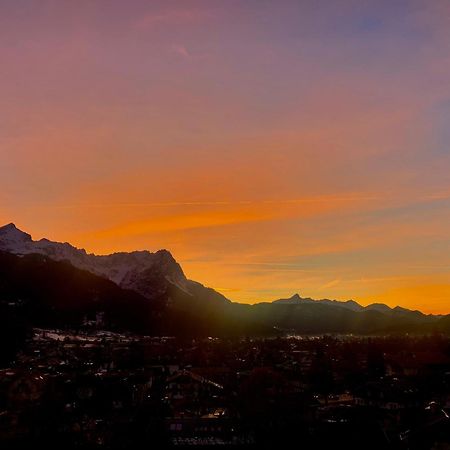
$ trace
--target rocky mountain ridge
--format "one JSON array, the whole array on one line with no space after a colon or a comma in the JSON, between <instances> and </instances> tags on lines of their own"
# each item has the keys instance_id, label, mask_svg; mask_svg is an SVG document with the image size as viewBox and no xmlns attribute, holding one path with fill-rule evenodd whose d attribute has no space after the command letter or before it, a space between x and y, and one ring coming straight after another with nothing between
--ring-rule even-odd
<instances>
[{"instance_id":1,"label":"rocky mountain ridge","mask_svg":"<svg viewBox=\"0 0 450 450\"><path fill-rule=\"evenodd\" d=\"M106 255L89 254L83 249L79 249L68 243L55 242L45 239L34 241L31 235L18 229L13 223L0 227L0 251L20 256L38 254L59 262L68 262L76 268L110 280L121 288L133 291L145 298L158 303L158 308L176 305L177 310L183 310L186 314L203 315L229 314L240 322L243 317L250 321L256 319L272 327L275 319L277 327L295 328L296 323L303 323L302 327L320 330L320 326L309 327L308 320L315 323L323 322L326 318L326 329L340 329L340 326L334 327L340 320L344 320L343 330L351 322L365 315L373 317L385 317L391 320L399 319L413 323L432 323L442 317L423 314L419 311L412 311L398 306L393 308L383 304L374 303L365 307L353 300L343 301L325 299L317 300L301 297L298 293L289 298L247 305L232 302L220 293L197 282L187 279L181 267L168 250L159 250L153 253L146 251L123 252Z\"/></svg>"}]
</instances>

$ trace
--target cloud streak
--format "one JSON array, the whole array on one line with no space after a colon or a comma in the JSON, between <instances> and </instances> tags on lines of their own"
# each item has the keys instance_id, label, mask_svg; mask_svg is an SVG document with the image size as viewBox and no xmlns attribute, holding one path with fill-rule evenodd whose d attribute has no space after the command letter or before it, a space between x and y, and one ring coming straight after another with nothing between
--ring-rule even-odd
<instances>
[{"instance_id":1,"label":"cloud streak","mask_svg":"<svg viewBox=\"0 0 450 450\"><path fill-rule=\"evenodd\" d=\"M202 22L211 17L211 13L205 10L183 9L169 9L165 10L145 13L144 15L135 22L135 27L142 30L143 29L154 28L155 26L170 25L174 25L178 26L183 25L197 24Z\"/></svg>"}]
</instances>

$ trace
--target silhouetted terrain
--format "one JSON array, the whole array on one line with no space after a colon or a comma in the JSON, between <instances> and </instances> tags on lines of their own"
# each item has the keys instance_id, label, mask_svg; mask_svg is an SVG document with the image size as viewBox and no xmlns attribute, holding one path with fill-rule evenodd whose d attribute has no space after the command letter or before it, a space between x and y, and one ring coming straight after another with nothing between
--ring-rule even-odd
<instances>
[{"instance_id":1,"label":"silhouetted terrain","mask_svg":"<svg viewBox=\"0 0 450 450\"><path fill-rule=\"evenodd\" d=\"M364 307L353 301L315 300L298 296L254 305L234 303L219 293L185 277L181 267L167 251L109 255L99 259L67 244L41 242L37 248L30 237L10 226L6 228L7 244L0 233L2 248L12 244L16 252L0 251L0 443L10 449L29 448L32 444L53 448L86 449L101 448L110 449L212 446L251 448L297 448L299 443L305 448L433 449L449 441L450 369L450 316L432 316L398 307L375 304Z\"/></svg>"},{"instance_id":2,"label":"silhouetted terrain","mask_svg":"<svg viewBox=\"0 0 450 450\"><path fill-rule=\"evenodd\" d=\"M339 306L339 302L303 301L297 296L290 301L247 305L223 301L211 290L211 296L205 296L207 289L200 285L201 295L190 294L171 283L161 290L150 300L133 291L123 289L111 281L84 270L77 269L68 262L58 262L44 256L31 254L20 257L0 251L0 303L6 323L21 323L20 329L27 327L44 327L77 328L90 324L98 329L126 330L149 335L238 336L294 334L350 333L369 334L395 332L417 332L448 331L450 322L448 316L441 318L413 312L380 311L364 308L358 311Z\"/></svg>"},{"instance_id":3,"label":"silhouetted terrain","mask_svg":"<svg viewBox=\"0 0 450 450\"><path fill-rule=\"evenodd\" d=\"M59 243L44 239L35 242L29 233L22 232L13 223L0 227L0 250L20 256L38 254L55 261L69 263L74 267L109 280L122 289L131 290L148 300L147 307L151 314L158 311L158 320L148 332L155 332L200 334L250 334L257 333L270 334L287 332L300 333L326 333L331 332L352 333L373 333L391 331L428 331L434 328L445 327L445 320L439 325L439 316L429 316L397 306L393 308L377 303L364 307L354 301L316 300L301 297L297 294L287 299L276 300L271 303L260 303L252 306L234 303L218 292L186 277L180 265L167 250L160 250L154 253L143 251L98 256L77 248L68 243ZM140 321L148 319L148 311L140 317ZM64 292L59 292L58 300L63 302ZM110 307L101 302L98 309ZM28 274L31 285L36 281ZM55 284L54 293L61 285ZM51 284L51 274L47 281Z\"/></svg>"}]
</instances>

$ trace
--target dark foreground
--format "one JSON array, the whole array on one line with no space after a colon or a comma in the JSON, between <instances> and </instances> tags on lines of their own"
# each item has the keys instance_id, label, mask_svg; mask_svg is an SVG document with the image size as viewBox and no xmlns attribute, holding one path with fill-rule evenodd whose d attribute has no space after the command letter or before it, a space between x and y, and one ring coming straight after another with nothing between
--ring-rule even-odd
<instances>
[{"instance_id":1,"label":"dark foreground","mask_svg":"<svg viewBox=\"0 0 450 450\"><path fill-rule=\"evenodd\" d=\"M388 449L450 449L450 340L439 336L415 338L409 337L365 338L351 337L291 338L259 340L176 340L172 338L147 338L109 333L78 333L53 330L35 330L34 336L12 362L0 370L0 448L130 449L175 447L308 448Z\"/></svg>"}]
</instances>

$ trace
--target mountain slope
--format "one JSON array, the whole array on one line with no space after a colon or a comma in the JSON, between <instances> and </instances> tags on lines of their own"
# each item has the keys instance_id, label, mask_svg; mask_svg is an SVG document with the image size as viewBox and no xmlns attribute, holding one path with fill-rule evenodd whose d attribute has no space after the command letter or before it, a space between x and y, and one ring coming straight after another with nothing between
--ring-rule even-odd
<instances>
[{"instance_id":1,"label":"mountain slope","mask_svg":"<svg viewBox=\"0 0 450 450\"><path fill-rule=\"evenodd\" d=\"M40 254L51 258L56 261L68 261L74 266L110 280L122 288L132 290L151 300L168 301L170 289L174 286L192 297L203 298L206 303L212 300L224 303L230 301L222 295L196 282L187 279L181 267L167 250L160 250L154 253L146 251L122 252L109 255L99 255L89 254L83 249L79 249L68 243L53 242L47 239L36 241L32 239L31 235L20 230L12 223L0 228L0 250L17 255Z\"/></svg>"},{"instance_id":2,"label":"mountain slope","mask_svg":"<svg viewBox=\"0 0 450 450\"><path fill-rule=\"evenodd\" d=\"M110 330L129 331L149 335L184 335L195 336L220 335L271 334L271 328L256 321L251 317L240 317L232 314L233 304L229 302L221 302L214 290L210 291L211 298L205 303L203 297L193 296L174 285L170 285L162 300L156 298L152 301L133 291L124 289L107 279L77 268L65 261L55 261L48 257L36 254L25 255L20 257L0 250L0 322L1 326L12 325L12 330L35 327L78 328L84 326ZM200 284L197 289L208 290Z\"/></svg>"},{"instance_id":3,"label":"mountain slope","mask_svg":"<svg viewBox=\"0 0 450 450\"><path fill-rule=\"evenodd\" d=\"M88 320L100 321L99 326L106 328L139 331L150 331L155 327L159 311L154 302L150 302L139 294L119 287L115 283L86 271L78 269L66 262L58 262L41 255L28 255L20 257L4 252L0 252L0 304L4 313L13 313L32 326L67 327L78 327Z\"/></svg>"}]
</instances>

